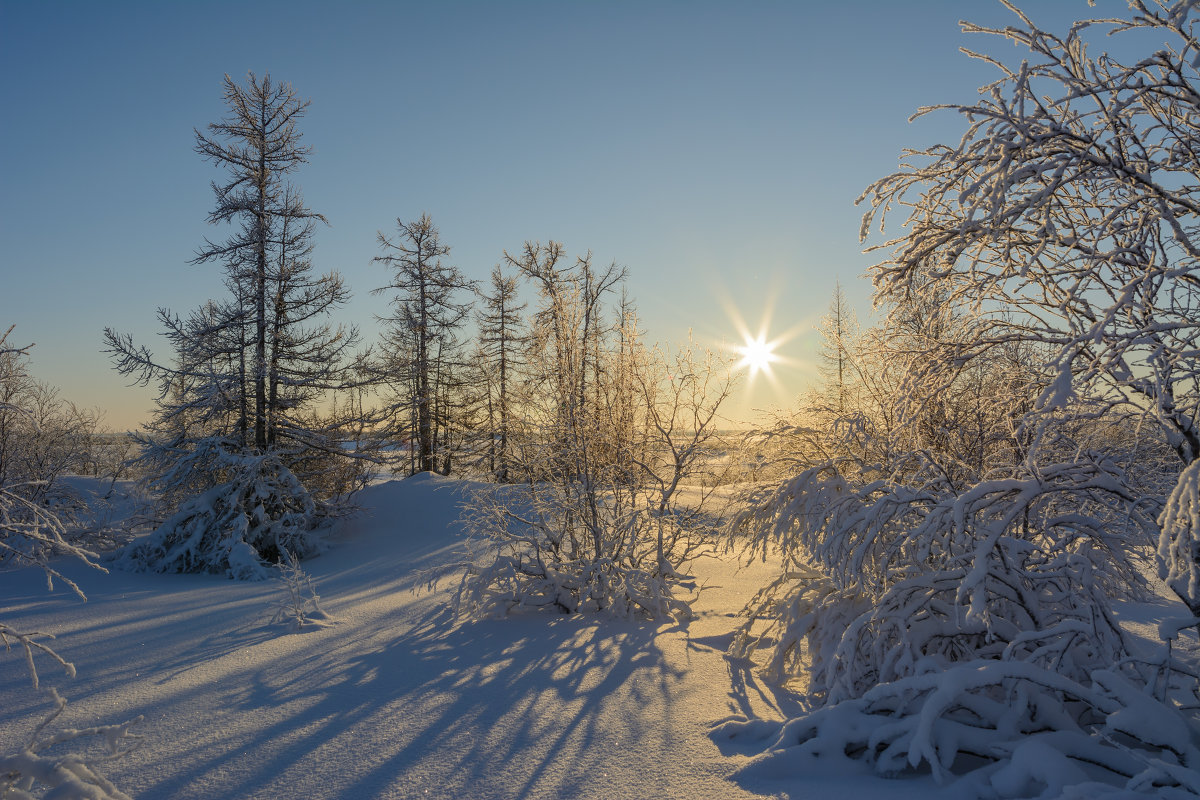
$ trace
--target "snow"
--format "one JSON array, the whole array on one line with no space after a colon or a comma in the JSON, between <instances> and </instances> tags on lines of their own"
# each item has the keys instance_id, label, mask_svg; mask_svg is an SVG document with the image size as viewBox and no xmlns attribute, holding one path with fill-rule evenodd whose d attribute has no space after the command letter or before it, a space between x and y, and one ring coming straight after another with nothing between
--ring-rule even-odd
<instances>
[{"instance_id":1,"label":"snow","mask_svg":"<svg viewBox=\"0 0 1200 800\"><path fill-rule=\"evenodd\" d=\"M535 612L456 625L447 610L453 585L427 586L429 570L459 556L458 504L469 484L445 478L424 476L374 485L360 494L365 511L339 528L326 553L303 564L335 625L291 631L269 623L286 588L279 581L243 583L212 575L105 574L66 560L58 565L88 593L86 605L62 587L49 594L40 570L0 572L0 616L20 628L53 632L57 649L79 669L72 681L55 664L40 661L43 685L55 685L70 702L59 723L80 728L143 716L141 748L104 768L113 783L134 798L573 798L919 798L955 797L954 784L939 788L927 774L890 780L863 773L861 763L830 763L815 771L774 759L773 769L745 769L801 706L795 696L757 680L749 662L724 655L744 602L774 575L773 564L738 565L736 558L706 559L695 569L703 584L691 622L656 624ZM23 660L11 652L0 666L0 753L14 752L52 705L47 694L30 687ZM759 719L733 739L713 729L730 719Z\"/></svg>"}]
</instances>

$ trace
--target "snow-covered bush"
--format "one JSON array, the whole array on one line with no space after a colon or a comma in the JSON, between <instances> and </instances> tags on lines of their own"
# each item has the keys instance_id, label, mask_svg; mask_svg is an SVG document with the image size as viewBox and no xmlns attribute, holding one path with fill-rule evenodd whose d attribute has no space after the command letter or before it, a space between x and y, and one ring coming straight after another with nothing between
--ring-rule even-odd
<instances>
[{"instance_id":1,"label":"snow-covered bush","mask_svg":"<svg viewBox=\"0 0 1200 800\"><path fill-rule=\"evenodd\" d=\"M716 738L756 738L767 744L764 752L738 771L749 776L759 771L778 776L783 769L801 772L819 763L828 766L865 760L881 775L893 775L925 765L940 783L973 766L976 770L955 785L964 797L1194 797L1200 794L1200 741L1195 723L1174 708L1146 694L1141 683L1118 670L1096 670L1081 684L1056 671L1017 659L986 663L964 663L942 669L930 668L878 686L856 698L820 707L811 713L783 723L768 724L729 720L715 727Z\"/></svg>"},{"instance_id":2,"label":"snow-covered bush","mask_svg":"<svg viewBox=\"0 0 1200 800\"><path fill-rule=\"evenodd\" d=\"M464 574L458 597L459 609L473 613L502 613L517 608L550 607L565 613L600 611L622 617L689 617L688 602L678 592L696 588L685 565L712 548L718 515L713 508L713 488L698 481L705 468L700 459L705 443L715 435L715 413L729 385L707 368L699 370L686 350L673 362L673 377L654 383L643 373L636 381L641 402L630 407L644 426L642 435L620 442L595 429L568 429L550 445L519 441L510 444L509 476L528 476L523 484L481 487L469 502L465 518L473 533L473 557Z\"/></svg>"},{"instance_id":3,"label":"snow-covered bush","mask_svg":"<svg viewBox=\"0 0 1200 800\"><path fill-rule=\"evenodd\" d=\"M16 348L6 345L11 328L0 337L0 562L12 566L34 566L44 571L49 589L58 578L82 600L87 600L78 585L50 565L54 556L71 556L98 570L91 553L69 539L67 528L45 487L57 477L57 470L47 462L25 455L22 467L15 467L14 429L28 423L37 433L39 414L20 403L27 398L14 388L26 380L24 360L29 348ZM97 764L124 755L137 737L129 730L141 717L116 725L83 729L66 729L48 736L45 730L59 717L66 703L53 688L48 691L56 707L42 720L18 752L0 755L0 797L20 799L36 797L35 792L66 800L128 800L126 796L97 771ZM6 653L17 647L25 658L33 688L40 687L35 655L45 656L60 665L69 677L74 677L76 668L42 640L53 639L52 635L17 628L0 619L0 641ZM96 757L71 753L50 753L50 748L95 736L101 737L109 747L106 756ZM43 479L37 473L48 471Z\"/></svg>"},{"instance_id":4,"label":"snow-covered bush","mask_svg":"<svg viewBox=\"0 0 1200 800\"><path fill-rule=\"evenodd\" d=\"M717 411L730 389L728 365L687 345L671 354L641 345L631 313L623 307L614 324L604 324L601 297L622 277L612 269L596 275L587 259L580 259L572 271L556 266L562 249L555 242L546 247L527 245L524 257L510 261L540 288L542 307L535 319L522 385L521 419L507 434L504 469L511 485L482 488L469 503L464 516L474 535L457 596L461 613L490 614L525 607L549 607L565 613L600 611L619 616L686 617L689 603L679 593L694 588L685 565L713 545L712 483L699 480L709 468L702 456L716 434Z\"/></svg>"},{"instance_id":5,"label":"snow-covered bush","mask_svg":"<svg viewBox=\"0 0 1200 800\"><path fill-rule=\"evenodd\" d=\"M326 627L334 621L319 605L319 597L309 575L301 567L298 559L289 551L285 550L277 566L282 587L282 594L270 624L287 623L291 631L299 631L310 628Z\"/></svg>"},{"instance_id":6,"label":"snow-covered bush","mask_svg":"<svg viewBox=\"0 0 1200 800\"><path fill-rule=\"evenodd\" d=\"M749 546L763 556L778 551L785 560L785 574L750 603L752 614L734 645L738 655L748 656L765 641L773 650L769 674L777 681L807 672L809 695L828 703L859 696L876 684L902 678L918 670L977 659L1017 659L1051 663L1075 680L1084 680L1089 669L1108 667L1126 655L1120 633L1109 613L1107 597L1136 591L1144 582L1131 556L1154 532L1154 520L1128 492L1119 466L1098 456L1029 469L1018 464L960 491L945 478L945 470L920 453L868 475L846 477L834 462L809 469L739 516L734 527L750 534Z\"/></svg>"},{"instance_id":7,"label":"snow-covered bush","mask_svg":"<svg viewBox=\"0 0 1200 800\"><path fill-rule=\"evenodd\" d=\"M678 509L678 503L668 499L665 512L655 505L663 500L647 487L601 486L585 481L556 481L552 479L514 486L484 486L473 495L465 520L473 533L471 560L466 566L456 600L460 613L484 615L501 614L523 608L550 608L564 613L603 612L620 617L689 617L688 603L677 592L694 589L694 581L684 572L687 563L712 548L711 522L702 524L694 509Z\"/></svg>"},{"instance_id":8,"label":"snow-covered bush","mask_svg":"<svg viewBox=\"0 0 1200 800\"><path fill-rule=\"evenodd\" d=\"M220 482L183 503L178 510L146 537L129 545L112 559L112 565L124 570L162 572L222 572L235 579L262 580L271 576L271 564L282 558L285 551L307 558L319 550L321 517L313 497L275 453L259 455L228 451L223 440L212 438L200 441L189 455L181 459L159 480L170 484L200 470Z\"/></svg>"},{"instance_id":9,"label":"snow-covered bush","mask_svg":"<svg viewBox=\"0 0 1200 800\"><path fill-rule=\"evenodd\" d=\"M1200 454L1200 397L1195 343L1200 331L1200 293L1196 292L1200 226L1195 160L1184 156L1200 138L1194 4L1132 1L1129 19L1080 21L1063 37L1042 30L1012 5L1019 23L995 30L964 24L968 32L997 34L1028 50L1030 59L1013 68L985 56L1002 74L973 105L949 106L963 116L967 130L957 144L907 152L899 172L871 185L864 230L898 208L906 211L903 237L885 243L887 260L873 268L877 304L885 307L900 377L887 404L866 407L863 448L831 447L827 457L757 500L739 522L760 553L782 552L786 575L758 596L734 649L742 655L769 647L775 678L806 677L815 711L786 724L764 760L861 759L883 774L926 767L940 780L975 769L966 783L991 796L1096 796L1116 792L1188 796L1200 795L1200 728L1180 701L1191 697L1197 678L1166 656L1147 663L1133 656L1111 612L1111 597L1140 588L1139 564L1157 537L1163 574L1186 601L1195 589L1196 459ZM1165 46L1127 64L1087 50L1099 30ZM1140 461L1146 445L1174 452L1175 466ZM1166 512L1159 514L1181 463L1186 468ZM754 726L732 724L725 733L748 736Z\"/></svg>"},{"instance_id":10,"label":"snow-covered bush","mask_svg":"<svg viewBox=\"0 0 1200 800\"><path fill-rule=\"evenodd\" d=\"M1022 796L1036 784L1038 793L1063 774L1075 783L1099 765L1130 788L1200 787L1200 728L1174 705L1196 676L1134 659L1110 610L1110 597L1138 589L1142 579L1132 556L1155 528L1153 516L1128 490L1119 466L1096 456L1028 469L1022 464L956 492L943 471L914 457L883 471L848 479L832 463L806 471L736 520L760 553L782 553L785 572L755 597L731 649L734 656L753 657L758 648L767 651L766 677L803 686L816 710L785 725L760 761L861 758L883 775L926 766L940 781L969 767L994 764L971 780L984 781L1002 796ZM1028 756L1017 758L1026 741L1038 741L1060 763L1041 784ZM718 735L743 736L756 726L731 721Z\"/></svg>"},{"instance_id":11,"label":"snow-covered bush","mask_svg":"<svg viewBox=\"0 0 1200 800\"><path fill-rule=\"evenodd\" d=\"M120 790L99 771L100 765L125 756L140 743L141 736L133 733L130 729L142 720L141 716L120 724L77 729L69 728L50 734L46 730L61 714L67 703L54 689L49 689L54 707L32 732L21 750L0 757L0 797L15 800L30 800L41 797L69 800L130 800L129 796ZM73 752L58 752L65 744L77 748L81 743L95 739L103 743L104 753L96 755Z\"/></svg>"}]
</instances>

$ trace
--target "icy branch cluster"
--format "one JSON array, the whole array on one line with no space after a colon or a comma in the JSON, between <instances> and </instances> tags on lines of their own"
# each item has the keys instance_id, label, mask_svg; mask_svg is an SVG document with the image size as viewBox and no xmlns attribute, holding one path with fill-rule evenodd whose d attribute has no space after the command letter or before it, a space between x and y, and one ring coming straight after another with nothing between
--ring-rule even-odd
<instances>
[{"instance_id":1,"label":"icy branch cluster","mask_svg":"<svg viewBox=\"0 0 1200 800\"><path fill-rule=\"evenodd\" d=\"M100 765L122 757L138 745L141 738L130 729L142 720L140 716L123 723L82 729L65 728L51 735L46 730L63 712L67 702L53 689L49 689L54 707L32 732L24 747L20 751L0 757L0 797L26 800L41 797L69 800L130 800L130 796L121 791L99 772ZM54 748L69 744L74 746L96 738L103 744L103 754L88 755L75 752L55 753Z\"/></svg>"},{"instance_id":2,"label":"icy branch cluster","mask_svg":"<svg viewBox=\"0 0 1200 800\"><path fill-rule=\"evenodd\" d=\"M520 411L510 420L501 453L503 473L514 485L483 488L469 504L465 518L474 535L458 594L459 611L475 614L503 613L520 608L551 608L566 613L598 611L624 617L687 617L690 613L683 593L695 587L684 566L712 547L711 489L683 485L705 471L702 455L716 433L717 410L730 391L728 365L687 345L671 353L642 344L631 309L623 305L607 323L602 299L624 276L614 268L598 273L584 257L570 270L559 265L562 246L552 242L547 246L528 244L522 257L509 259L539 289L541 301L523 361Z\"/></svg>"},{"instance_id":3,"label":"icy branch cluster","mask_svg":"<svg viewBox=\"0 0 1200 800\"><path fill-rule=\"evenodd\" d=\"M67 702L52 688L48 690L55 708L37 725L22 748L14 753L0 755L0 797L22 800L38 796L33 792L67 800L127 800L128 796L121 792L97 770L101 763L124 755L139 737L129 731L142 717L121 724L83 729L64 729L49 735L46 729L59 717ZM49 589L56 578L68 586L81 600L86 599L78 585L60 573L50 562L54 557L69 556L95 568L94 555L68 539L66 527L44 490L56 475L55 467L40 459L26 459L21 468L13 468L12 426L0 424L0 562L34 566L44 571ZM6 344L10 330L0 337L0 414L9 417L2 422L11 423L13 415L32 420L37 431L37 415L16 402L28 380L23 361L29 348L13 348ZM21 630L0 619L0 641L6 653L16 647L23 653L34 689L40 685L35 655L43 655L59 664L70 678L75 676L75 667L42 640L54 637L37 631ZM51 748L98 736L107 744L107 754L97 757L72 752L54 753Z\"/></svg>"},{"instance_id":4,"label":"icy branch cluster","mask_svg":"<svg viewBox=\"0 0 1200 800\"><path fill-rule=\"evenodd\" d=\"M1111 612L1112 598L1140 590L1139 562L1157 539L1161 574L1199 618L1200 484L1195 465L1200 453L1200 277L1200 115L1193 3L1133 3L1129 19L1079 21L1062 37L1044 31L1009 3L1020 24L995 30L964 24L965 31L1003 36L1030 52L1015 69L978 53L1002 72L974 105L941 107L962 114L967 128L959 144L907 152L900 171L871 185L863 232L898 208L906 211L904 236L881 245L888 259L873 268L877 303L889 311L879 341L889 369L863 371L856 394L838 390L825 400L830 429L811 426L803 438L810 465L758 498L736 525L758 555L782 554L786 571L749 606L752 616L733 644L735 656L768 651L767 673L780 681L806 675L814 711L776 729L770 747L748 770L776 768L785 761L862 759L882 774L927 768L941 781L978 767L962 784L985 796L1100 796L1132 792L1178 797L1200 794L1200 730L1193 715L1198 675L1172 659L1134 656ZM1169 44L1128 66L1088 52L1088 34L1146 32ZM731 721L722 735L762 736L762 726ZM853 374L854 351L838 349L837 380ZM1158 447L1175 462L1140 458Z\"/></svg>"},{"instance_id":5,"label":"icy branch cluster","mask_svg":"<svg viewBox=\"0 0 1200 800\"><path fill-rule=\"evenodd\" d=\"M325 627L333 623L333 618L320 607L319 598L310 576L302 569L298 558L289 551L285 550L277 567L283 592L271 621L272 624L286 623L293 632L312 628Z\"/></svg>"}]
</instances>

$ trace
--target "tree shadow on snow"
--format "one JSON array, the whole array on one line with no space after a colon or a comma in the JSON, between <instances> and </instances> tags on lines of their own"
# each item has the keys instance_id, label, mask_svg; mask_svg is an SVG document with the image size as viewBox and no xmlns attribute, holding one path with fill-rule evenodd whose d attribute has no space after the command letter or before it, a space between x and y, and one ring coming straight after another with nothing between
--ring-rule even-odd
<instances>
[{"instance_id":1,"label":"tree shadow on snow","mask_svg":"<svg viewBox=\"0 0 1200 800\"><path fill-rule=\"evenodd\" d=\"M296 786L297 775L309 773L327 797L420 796L523 797L593 796L609 771L625 761L642 771L646 752L667 751L673 695L679 691L685 673L670 664L660 647L661 627L593 618L537 615L454 625L447 611L436 607L417 619L412 628L394 637L378 636L378 631L344 631L316 642L310 656L281 670L265 663L243 674L236 712L261 720L248 737L234 736L155 785L153 796L182 795L217 772L221 797L271 796L276 778ZM379 647L364 647L362 639L379 637Z\"/></svg>"},{"instance_id":2,"label":"tree shadow on snow","mask_svg":"<svg viewBox=\"0 0 1200 800\"><path fill-rule=\"evenodd\" d=\"M800 715L810 709L803 697L787 688L765 682L757 673L758 667L751 659L730 657L727 652L736 633L730 632L708 636L688 636L688 649L715 651L723 655L728 677L731 714L726 719L743 718L748 720L761 719L769 726L774 719L786 720ZM715 739L714 742L723 755L753 755L761 749L761 744L744 746L730 739ZM716 720L713 725L726 720Z\"/></svg>"}]
</instances>

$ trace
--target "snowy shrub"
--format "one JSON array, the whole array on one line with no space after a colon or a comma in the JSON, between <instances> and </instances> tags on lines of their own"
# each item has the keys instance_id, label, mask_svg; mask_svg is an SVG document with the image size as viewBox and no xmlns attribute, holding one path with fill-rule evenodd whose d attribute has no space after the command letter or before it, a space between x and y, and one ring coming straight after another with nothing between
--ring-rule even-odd
<instances>
[{"instance_id":1,"label":"snowy shrub","mask_svg":"<svg viewBox=\"0 0 1200 800\"><path fill-rule=\"evenodd\" d=\"M319 605L319 597L309 575L302 569L297 558L289 550L285 550L276 568L280 571L279 579L282 584L282 595L270 624L287 623L292 632L310 628L326 627L334 621Z\"/></svg>"},{"instance_id":2,"label":"snowy shrub","mask_svg":"<svg viewBox=\"0 0 1200 800\"><path fill-rule=\"evenodd\" d=\"M736 738L747 734L771 740L764 753L739 770L742 774L776 770L785 762L802 770L806 764L866 760L879 774L892 775L926 764L940 783L953 777L972 757L981 768L957 784L965 795L991 797L1059 797L1067 786L1075 786L1075 797L1124 796L1116 788L1142 796L1189 797L1200 795L1200 732L1194 722L1173 708L1147 695L1141 686L1116 670L1095 670L1085 684L1025 661L1006 660L927 669L899 680L878 685L860 697L821 707L805 716L772 726L773 734L764 737L763 725L731 720L714 728L716 738Z\"/></svg>"},{"instance_id":3,"label":"snowy shrub","mask_svg":"<svg viewBox=\"0 0 1200 800\"><path fill-rule=\"evenodd\" d=\"M484 614L501 613L517 608L549 607L565 613L602 611L619 617L690 617L687 601L677 594L696 587L684 567L699 555L712 551L718 515L714 513L711 487L681 487L683 479L700 475L696 462L703 442L714 435L713 416L695 417L678 406L670 423L654 426L658 436L642 442L621 467L595 457L600 448L589 449L583 441L565 437L557 438L552 454L525 441L509 449L509 475L536 474L524 484L480 488L469 501L464 519L472 533L473 556L463 575L457 601L461 611ZM682 384L704 380L695 374L678 380ZM575 462L562 462L567 451L578 457ZM661 406L650 415L664 423Z\"/></svg>"},{"instance_id":4,"label":"snowy shrub","mask_svg":"<svg viewBox=\"0 0 1200 800\"><path fill-rule=\"evenodd\" d=\"M14 468L13 427L15 422L30 422L36 435L42 433L37 412L21 405L20 388L25 385L24 358L29 348L14 348L6 345L11 328L0 337L0 561L15 566L33 566L44 571L49 589L56 578L66 584L81 600L86 600L80 588L51 565L53 556L70 556L100 570L92 560L95 555L68 539L66 526L47 489L60 470L45 460L26 457L21 468ZM69 800L121 800L128 798L97 771L97 763L124 755L135 736L128 731L141 717L119 725L78 730L69 728L50 736L45 735L46 728L58 718L66 704L53 688L49 690L56 707L41 721L19 752L0 755L0 798L35 798L34 792ZM40 686L35 654L46 656L61 666L70 678L75 676L75 667L41 640L54 637L35 631L23 631L0 619L0 641L7 653L17 646L24 654L33 688ZM75 754L53 755L46 752L51 747L98 735L108 744L108 755L97 758ZM54 448L34 448L34 452L51 452Z\"/></svg>"},{"instance_id":5,"label":"snowy shrub","mask_svg":"<svg viewBox=\"0 0 1200 800\"><path fill-rule=\"evenodd\" d=\"M527 245L523 258L509 261L540 288L543 307L535 318L522 386L521 420L508 434L503 459L505 475L514 485L483 488L468 504L464 519L473 534L472 551L463 572L457 600L460 613L493 614L520 608L551 608L566 613L601 611L623 617L687 617L690 612L681 591L695 588L685 565L713 546L712 482L698 481L707 471L702 455L716 434L717 410L731 389L727 365L685 346L671 354L641 345L631 312L623 308L616 323L604 326L600 298L623 277L613 268L597 275L585 257L570 271L557 266L562 246L552 243L546 247Z\"/></svg>"},{"instance_id":6,"label":"snowy shrub","mask_svg":"<svg viewBox=\"0 0 1200 800\"><path fill-rule=\"evenodd\" d=\"M1187 605L1194 615L1200 616L1200 460L1192 462L1182 473L1159 519L1161 530L1158 549L1159 574Z\"/></svg>"},{"instance_id":7,"label":"snowy shrub","mask_svg":"<svg viewBox=\"0 0 1200 800\"><path fill-rule=\"evenodd\" d=\"M807 678L814 711L784 725L763 762L863 760L880 773L929 768L940 781L965 773L965 793L1007 797L1200 795L1200 743L1192 702L1198 676L1166 655L1150 662L1133 657L1111 611L1111 597L1140 590L1139 560L1157 537L1162 574L1190 605L1195 597L1200 396L1195 345L1200 328L1195 161L1182 155L1199 138L1193 2L1131 2L1129 19L1079 21L1062 37L1042 30L1008 2L1019 22L999 30L964 23L964 31L1001 36L1029 52L1017 68L981 55L1001 72L973 105L939 106L961 113L966 129L958 143L906 152L899 171L872 184L862 232L898 208L906 212L902 237L883 243L887 260L871 268L899 380L885 400L863 405L876 441L866 448L831 447L815 465L760 498L738 522L758 554L782 554L786 574L757 597L733 649L744 656L768 647L775 677ZM1169 42L1128 65L1087 49L1099 29L1142 43ZM1142 462L1141 439L1173 451L1174 467ZM762 728L733 722L723 733L748 737ZM1162 515L1162 497L1173 483L1177 489Z\"/></svg>"},{"instance_id":8,"label":"snowy shrub","mask_svg":"<svg viewBox=\"0 0 1200 800\"><path fill-rule=\"evenodd\" d=\"M208 474L221 476L221 482L186 502L145 539L134 542L118 553L111 563L124 570L162 572L218 572L240 580L261 580L270 577L270 565L288 551L304 558L319 550L318 526L320 519L315 501L276 453L259 455L228 452L220 439L210 439L201 441L188 458L182 458L161 480L172 483L180 473L187 474L200 462Z\"/></svg>"},{"instance_id":9,"label":"snowy shrub","mask_svg":"<svg viewBox=\"0 0 1200 800\"><path fill-rule=\"evenodd\" d=\"M804 472L737 520L761 552L782 552L785 573L756 596L731 648L734 656L751 657L759 647L768 650L767 677L779 681L807 679L807 693L816 711L786 724L761 760L862 759L883 775L926 766L940 782L970 763L992 765L971 780L986 781L1001 796L1023 796L1039 779L1015 758L1027 741L1038 741L1065 765L1052 775L1086 775L1098 764L1133 788L1200 786L1200 729L1169 701L1193 675L1133 659L1110 611L1109 597L1139 586L1140 576L1128 554L1153 526L1110 462L1079 460L981 481L961 493L910 461L886 478L847 480L829 465ZM717 733L736 737L754 726L732 721Z\"/></svg>"},{"instance_id":10,"label":"snowy shrub","mask_svg":"<svg viewBox=\"0 0 1200 800\"><path fill-rule=\"evenodd\" d=\"M975 659L1017 658L1047 664L1079 681L1093 668L1107 667L1125 655L1121 634L1107 611L1107 596L1137 590L1143 581L1128 552L1145 542L1154 525L1125 487L1116 466L1104 460L1084 460L1044 466L1031 475L1021 465L959 493L936 465L916 455L858 480L843 477L833 464L811 468L738 517L735 527L752 533L749 545L763 555L779 551L785 559L785 575L759 593L735 643L735 652L746 657L765 642L773 649L769 672L776 681L807 671L809 695L830 702L859 696L876 684L899 679L919 670Z\"/></svg>"},{"instance_id":11,"label":"snowy shrub","mask_svg":"<svg viewBox=\"0 0 1200 800\"><path fill-rule=\"evenodd\" d=\"M471 499L466 521L473 533L474 558L466 568L456 601L461 612L485 615L508 612L520 608L551 608L564 613L601 611L620 617L689 617L688 603L676 595L680 589L694 589L693 579L681 570L684 565L713 546L696 514L657 510L648 492L624 487L614 490L572 481L559 483L549 481L520 486L480 488Z\"/></svg>"},{"instance_id":12,"label":"snowy shrub","mask_svg":"<svg viewBox=\"0 0 1200 800\"><path fill-rule=\"evenodd\" d=\"M142 720L141 716L117 725L98 726L84 729L65 729L50 735L46 730L61 714L67 703L54 689L49 689L54 707L36 727L20 751L0 757L0 797L26 800L42 796L65 800L130 800L129 796L121 791L99 772L101 764L123 757L139 744L140 736L131 732L131 728ZM104 753L97 755L80 754L75 752L58 753L53 750L67 744L74 746L87 739L97 739L103 743Z\"/></svg>"}]
</instances>

